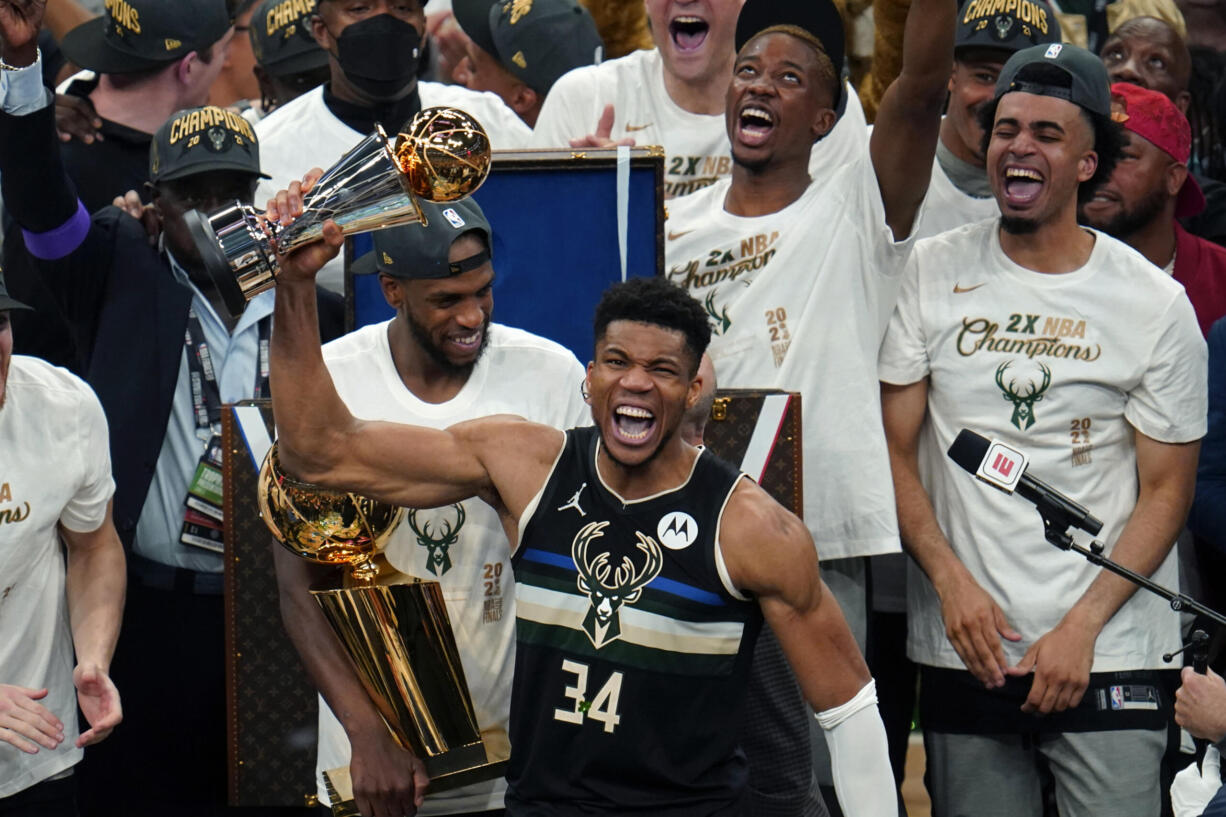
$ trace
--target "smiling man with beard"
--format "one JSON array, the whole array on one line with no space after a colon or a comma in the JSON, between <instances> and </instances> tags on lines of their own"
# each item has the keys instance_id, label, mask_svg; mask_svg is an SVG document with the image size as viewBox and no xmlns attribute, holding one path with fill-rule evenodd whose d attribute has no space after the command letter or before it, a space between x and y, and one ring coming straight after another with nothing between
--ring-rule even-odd
<instances>
[{"instance_id":1,"label":"smiling man with beard","mask_svg":"<svg viewBox=\"0 0 1226 817\"><path fill-rule=\"evenodd\" d=\"M964 426L1028 454L1029 470L1100 517L1108 557L1168 587L1177 582L1173 546L1191 502L1199 444L1206 428L1206 350L1182 288L1125 244L1076 224L1077 209L1110 174L1121 148L1104 66L1077 46L1054 44L1021 50L1007 62L996 85L995 102L983 110L988 174L1002 218L970 225L918 243L880 354L883 410L903 542L915 562L908 586L909 656L921 666L920 710L927 756L927 781L936 817L971 814L1035 817L1043 813L1040 764L1051 767L1060 814L1147 817L1160 811L1159 769L1172 707L1162 691L1163 653L1179 648L1178 617L1163 600L1046 543L1042 523L1028 504L981 486L943 453Z\"/></svg>"},{"instance_id":2,"label":"smiling man with beard","mask_svg":"<svg viewBox=\"0 0 1226 817\"><path fill-rule=\"evenodd\" d=\"M273 391L284 467L301 478L414 507L435 507L478 497L495 510L509 539L516 572L517 643L510 736L513 747L507 795L507 814L731 815L744 813L746 769L736 743L750 658L763 617L774 630L839 759L839 793L859 817L896 817L897 810L872 682L838 608L822 585L810 537L798 520L733 468L687 444L676 431L703 391L698 365L711 333L704 313L685 293L657 277L635 278L608 290L596 310L594 355L584 383L595 426L561 431L513 417L488 417L441 429L357 420L334 391L311 321L315 307L304 298L316 271L344 243L339 229L329 221L320 241L282 259L273 350ZM287 224L303 210L297 183L270 202L269 217Z\"/></svg>"},{"instance_id":3,"label":"smiling man with beard","mask_svg":"<svg viewBox=\"0 0 1226 817\"><path fill-rule=\"evenodd\" d=\"M1191 144L1191 130L1187 119L1166 95L1123 82L1112 85L1112 92L1127 117L1123 123L1127 140L1120 161L1107 182L1097 188L1091 200L1081 203L1080 221L1127 243L1184 286L1205 336L1215 321L1226 314L1226 249L1187 232L1176 219L1194 215L1202 210L1206 200L1187 167Z\"/></svg>"},{"instance_id":4,"label":"smiling man with beard","mask_svg":"<svg viewBox=\"0 0 1226 817\"><path fill-rule=\"evenodd\" d=\"M469 199L447 205L424 204L428 224L390 228L374 233L374 250L358 263L379 275L385 297L396 313L390 321L364 327L328 345L322 350L336 388L348 409L361 418L442 428L491 414L514 414L557 429L588 423L590 415L578 389L584 372L572 353L552 341L492 321L494 268L490 227L476 202ZM393 566L405 574L440 581L480 727L507 730L515 640L514 588L508 543L497 515L489 505L471 499L414 511L391 537L385 553ZM349 764L358 805L366 815L409 815L425 774L418 759L395 743L308 590L334 571L308 563L280 547L274 549L285 625L321 695L317 790L321 803L329 803L322 772ZM429 796L418 815L482 814L502 809L506 781L492 780Z\"/></svg>"}]
</instances>

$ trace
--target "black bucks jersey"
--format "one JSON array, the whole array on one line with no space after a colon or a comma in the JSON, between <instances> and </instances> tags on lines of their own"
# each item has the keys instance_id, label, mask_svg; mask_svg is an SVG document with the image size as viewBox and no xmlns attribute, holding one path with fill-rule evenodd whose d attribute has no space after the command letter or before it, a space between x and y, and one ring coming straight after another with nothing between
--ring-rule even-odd
<instances>
[{"instance_id":1,"label":"black bucks jersey","mask_svg":"<svg viewBox=\"0 0 1226 817\"><path fill-rule=\"evenodd\" d=\"M517 654L511 710L512 753L507 806L516 815L611 814L692 815L739 814L747 776L745 760L737 745L747 676L761 617L757 604L734 593L716 546L722 511L741 474L705 450L697 459L688 480L675 490L627 503L604 486L596 470L597 428L569 430L564 448L535 506L529 510L514 561L517 590Z\"/></svg>"}]
</instances>

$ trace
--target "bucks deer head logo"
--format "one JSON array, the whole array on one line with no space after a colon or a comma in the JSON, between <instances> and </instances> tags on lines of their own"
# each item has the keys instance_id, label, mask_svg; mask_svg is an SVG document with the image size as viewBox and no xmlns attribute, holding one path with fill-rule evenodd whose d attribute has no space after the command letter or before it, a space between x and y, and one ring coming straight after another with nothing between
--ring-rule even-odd
<instances>
[{"instance_id":1,"label":"bucks deer head logo","mask_svg":"<svg viewBox=\"0 0 1226 817\"><path fill-rule=\"evenodd\" d=\"M643 565L637 565L629 555L622 556L620 565L615 568L611 565L609 552L601 552L591 556L588 549L592 541L603 536L603 529L610 523L603 521L586 524L576 535L572 544L572 557L578 572L577 584L580 591L589 597L590 605L582 625L592 644L598 649L621 636L620 610L623 605L637 603L643 588L659 575L663 562L662 551L654 539L636 531L637 540L636 547L646 556Z\"/></svg>"},{"instance_id":2,"label":"bucks deer head logo","mask_svg":"<svg viewBox=\"0 0 1226 817\"><path fill-rule=\"evenodd\" d=\"M417 538L417 545L427 548L427 568L432 574L440 576L446 573L452 566L448 548L457 541L459 533L465 521L466 515L463 505L458 503L447 508L446 515L438 529L432 529L432 522L439 521L421 519L419 525L419 516L422 512L416 509L410 509L407 514L408 523Z\"/></svg>"},{"instance_id":3,"label":"bucks deer head logo","mask_svg":"<svg viewBox=\"0 0 1226 817\"><path fill-rule=\"evenodd\" d=\"M206 135L212 146L213 152L220 152L224 149L226 140L226 132L223 128L217 127L213 127L206 130Z\"/></svg>"},{"instance_id":4,"label":"bucks deer head logo","mask_svg":"<svg viewBox=\"0 0 1226 817\"><path fill-rule=\"evenodd\" d=\"M1020 430L1028 430L1035 422L1034 404L1042 399L1051 382L1051 370L1043 363L1038 363L1042 378L1041 384L1036 384L1033 379L1028 379L1023 391L1019 391L1017 379L1012 377L1007 386L1004 381L1005 373L1014 361L1005 361L997 368L995 377L996 383L1001 390L1005 400L1011 402L1014 408L1011 420L1012 424Z\"/></svg>"},{"instance_id":5,"label":"bucks deer head logo","mask_svg":"<svg viewBox=\"0 0 1226 817\"><path fill-rule=\"evenodd\" d=\"M704 307L708 314L712 323L712 329L715 334L721 335L729 329L732 321L728 315L726 307L721 307L717 308L714 302L715 291L708 293L703 303Z\"/></svg>"},{"instance_id":6,"label":"bucks deer head logo","mask_svg":"<svg viewBox=\"0 0 1226 817\"><path fill-rule=\"evenodd\" d=\"M1003 14L998 14L993 19L993 23L997 39L1003 41L1007 38L1011 29L1015 22L1013 17Z\"/></svg>"}]
</instances>

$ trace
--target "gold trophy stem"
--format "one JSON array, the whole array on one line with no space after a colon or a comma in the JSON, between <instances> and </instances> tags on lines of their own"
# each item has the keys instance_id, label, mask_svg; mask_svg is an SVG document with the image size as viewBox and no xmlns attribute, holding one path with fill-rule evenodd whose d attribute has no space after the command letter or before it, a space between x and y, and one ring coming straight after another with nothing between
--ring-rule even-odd
<instances>
[{"instance_id":1,"label":"gold trophy stem","mask_svg":"<svg viewBox=\"0 0 1226 817\"><path fill-rule=\"evenodd\" d=\"M436 758L467 765L475 752L485 762L479 731L455 643L450 637L450 625L438 583L387 579L340 588L311 591L346 650L368 694L401 743L427 762Z\"/></svg>"}]
</instances>

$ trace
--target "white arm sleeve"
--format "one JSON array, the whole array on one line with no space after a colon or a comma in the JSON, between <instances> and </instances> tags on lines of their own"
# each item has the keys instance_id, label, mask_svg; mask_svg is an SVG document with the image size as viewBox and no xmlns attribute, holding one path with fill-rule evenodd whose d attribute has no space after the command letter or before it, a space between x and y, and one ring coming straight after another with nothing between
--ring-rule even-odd
<instances>
[{"instance_id":1,"label":"white arm sleeve","mask_svg":"<svg viewBox=\"0 0 1226 817\"><path fill-rule=\"evenodd\" d=\"M822 727L831 756L834 785L843 812L854 817L898 817L898 802L889 756L885 730L877 708L875 682L871 679L851 700L837 707L816 713Z\"/></svg>"}]
</instances>

